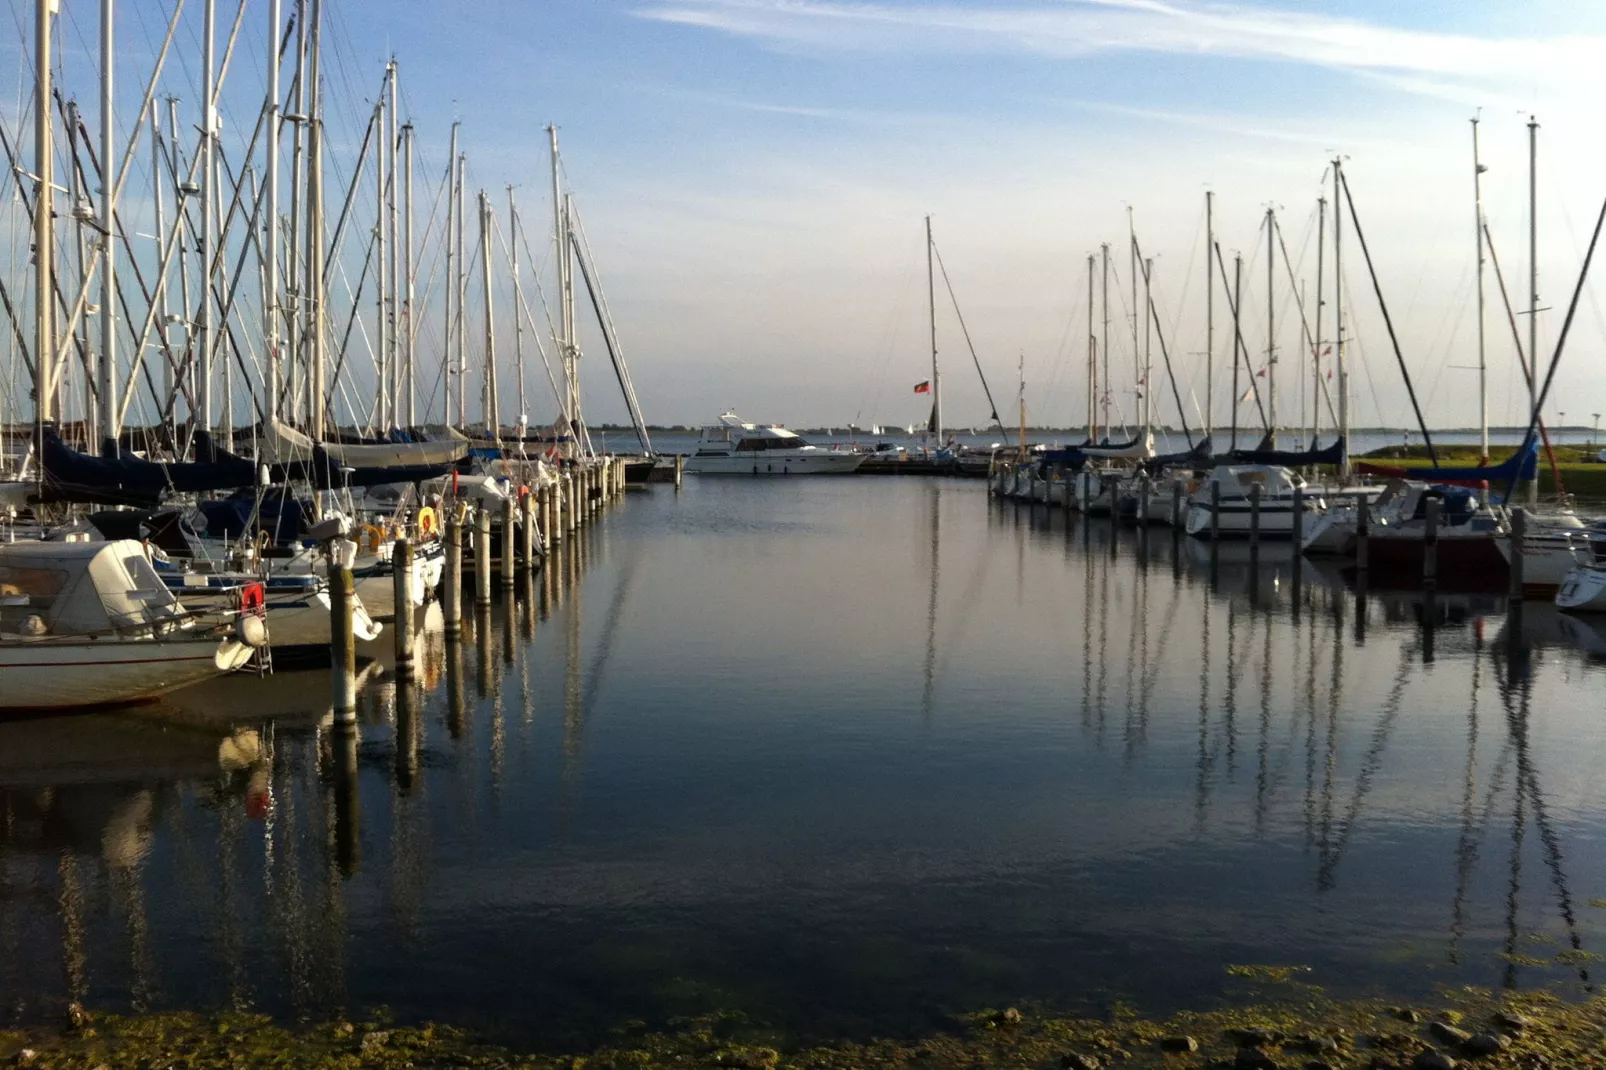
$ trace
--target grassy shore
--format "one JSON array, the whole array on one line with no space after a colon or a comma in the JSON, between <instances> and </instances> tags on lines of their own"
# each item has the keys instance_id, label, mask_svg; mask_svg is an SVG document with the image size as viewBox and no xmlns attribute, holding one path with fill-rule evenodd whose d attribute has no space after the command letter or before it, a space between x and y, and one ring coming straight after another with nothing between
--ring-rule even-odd
<instances>
[{"instance_id":1,"label":"grassy shore","mask_svg":"<svg viewBox=\"0 0 1606 1070\"><path fill-rule=\"evenodd\" d=\"M1606 464L1595 460L1598 450L1592 446L1554 446L1556 466L1559 470L1563 487L1569 493L1586 499L1606 499ZM1408 467L1426 467L1430 465L1426 447L1419 445L1409 447L1393 446L1371 451L1354 459ZM1481 459L1476 448L1458 447L1438 447L1438 457L1440 466L1477 466ZM1549 495L1555 493L1555 480L1546 456L1541 451L1539 467L1540 494ZM1494 463L1504 460L1510 451L1496 449Z\"/></svg>"},{"instance_id":2,"label":"grassy shore","mask_svg":"<svg viewBox=\"0 0 1606 1070\"><path fill-rule=\"evenodd\" d=\"M0 1032L0 1065L96 1070L100 1068L318 1068L527 1067L542 1070L630 1070L713 1067L764 1070L785 1066L809 1070L932 1070L936 1068L1065 1068L1069 1070L1450 1070L1461 1062L1499 1070L1543 1070L1606 1066L1606 999L1571 1002L1543 994L1494 996L1484 991L1449 991L1433 1003L1404 1008L1379 1001L1331 1001L1318 990L1280 980L1280 999L1236 1010L1182 1014L1153 1021L1119 1009L1104 1020L1058 1017L1030 1007L985 1010L954 1021L951 1030L921 1039L792 1047L736 1015L714 1016L678 1022L665 1032L629 1025L602 1047L586 1052L529 1053L480 1042L464 1032L443 1026L400 1027L379 1019L284 1028L261 1016L173 1014L94 1018L75 1010L57 1031Z\"/></svg>"}]
</instances>

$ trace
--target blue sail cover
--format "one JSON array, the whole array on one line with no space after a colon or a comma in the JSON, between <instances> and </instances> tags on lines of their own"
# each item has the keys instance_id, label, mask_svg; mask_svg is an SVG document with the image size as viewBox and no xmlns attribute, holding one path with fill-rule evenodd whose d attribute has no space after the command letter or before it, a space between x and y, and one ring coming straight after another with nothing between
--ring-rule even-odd
<instances>
[{"instance_id":1,"label":"blue sail cover","mask_svg":"<svg viewBox=\"0 0 1606 1070\"><path fill-rule=\"evenodd\" d=\"M103 458L81 453L68 446L53 428L43 428L38 450L43 474L43 499L48 502L76 502L98 504L155 505L165 494L225 490L255 484L255 465L228 453L212 461L162 463L137 458L122 450L117 457Z\"/></svg>"},{"instance_id":2,"label":"blue sail cover","mask_svg":"<svg viewBox=\"0 0 1606 1070\"><path fill-rule=\"evenodd\" d=\"M1516 480L1532 480L1538 476L1538 440L1530 438L1515 452L1500 464L1488 466L1446 467L1387 465L1371 462L1358 462L1357 469L1365 473L1442 484L1477 484Z\"/></svg>"},{"instance_id":3,"label":"blue sail cover","mask_svg":"<svg viewBox=\"0 0 1606 1070\"><path fill-rule=\"evenodd\" d=\"M1305 451L1289 451L1261 448L1250 450L1234 450L1216 458L1216 464L1252 464L1297 467L1316 465L1342 465L1346 456L1346 439L1340 438L1327 447L1310 449ZM1268 440L1263 440L1262 448L1268 444Z\"/></svg>"},{"instance_id":4,"label":"blue sail cover","mask_svg":"<svg viewBox=\"0 0 1606 1070\"><path fill-rule=\"evenodd\" d=\"M1156 456L1148 461L1142 463L1141 467L1152 475L1169 468L1204 464L1210 460L1213 449L1211 438L1206 437L1186 451Z\"/></svg>"}]
</instances>

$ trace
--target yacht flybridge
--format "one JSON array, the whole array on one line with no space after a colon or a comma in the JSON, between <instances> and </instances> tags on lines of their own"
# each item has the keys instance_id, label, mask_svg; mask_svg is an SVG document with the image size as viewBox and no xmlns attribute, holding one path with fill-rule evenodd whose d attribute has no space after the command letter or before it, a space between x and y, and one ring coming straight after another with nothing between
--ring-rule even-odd
<instances>
[{"instance_id":1,"label":"yacht flybridge","mask_svg":"<svg viewBox=\"0 0 1606 1070\"><path fill-rule=\"evenodd\" d=\"M783 427L748 423L732 412L721 414L719 424L703 429L695 454L687 458L684 468L686 472L709 474L795 475L812 474L842 474L854 472L867 459L867 454L812 445L795 433Z\"/></svg>"}]
</instances>

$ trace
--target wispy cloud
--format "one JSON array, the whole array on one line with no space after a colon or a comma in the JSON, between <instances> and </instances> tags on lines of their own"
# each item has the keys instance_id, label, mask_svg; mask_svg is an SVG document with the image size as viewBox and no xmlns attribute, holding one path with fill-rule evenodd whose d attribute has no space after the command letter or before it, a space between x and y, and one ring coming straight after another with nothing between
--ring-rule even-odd
<instances>
[{"instance_id":1,"label":"wispy cloud","mask_svg":"<svg viewBox=\"0 0 1606 1070\"><path fill-rule=\"evenodd\" d=\"M1491 91L1565 91L1602 83L1598 58L1606 44L1602 36L1501 39L1401 28L1358 19L1262 6L1192 0L1069 0L1056 4L905 4L851 0L655 0L635 12L643 18L701 28L779 45L825 50L882 53L1030 53L1066 57L1124 51L1199 55L1285 62L1396 76L1399 87L1440 96Z\"/></svg>"}]
</instances>

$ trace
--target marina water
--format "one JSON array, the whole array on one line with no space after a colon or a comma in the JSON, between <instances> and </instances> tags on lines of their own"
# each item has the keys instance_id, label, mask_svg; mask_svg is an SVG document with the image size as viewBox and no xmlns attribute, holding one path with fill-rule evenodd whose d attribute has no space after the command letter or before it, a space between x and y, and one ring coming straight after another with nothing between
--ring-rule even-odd
<instances>
[{"instance_id":1,"label":"marina water","mask_svg":"<svg viewBox=\"0 0 1606 1070\"><path fill-rule=\"evenodd\" d=\"M7 1024L50 1020L72 999L101 1010L248 1007L296 1020L389 1007L399 1018L444 1020L524 1043L592 1043L625 1022L736 1009L802 1038L900 1034L942 1025L954 1014L1013 1003L1106 1014L1119 1002L1150 1012L1209 1006L1253 992L1266 965L1342 993L1415 997L1447 984L1585 991L1603 940L1606 627L1531 605L1513 636L1497 599L1353 591L1282 547L1217 546L989 500L979 482L865 477L763 480L705 478L637 494L556 549L545 570L451 644L427 621L418 682L399 690L382 659L366 673L354 776L346 776L324 725L329 681L318 671L226 680L134 711L0 723L0 1013Z\"/></svg>"}]
</instances>

